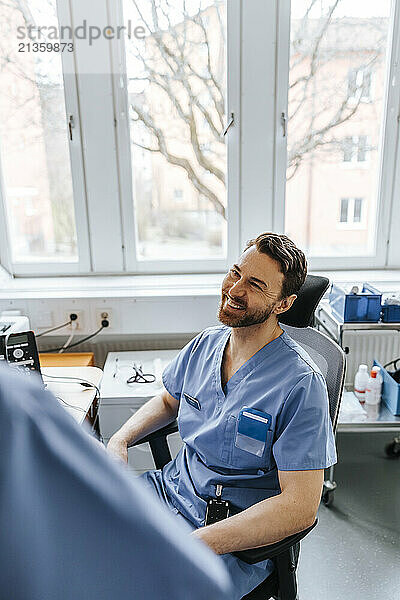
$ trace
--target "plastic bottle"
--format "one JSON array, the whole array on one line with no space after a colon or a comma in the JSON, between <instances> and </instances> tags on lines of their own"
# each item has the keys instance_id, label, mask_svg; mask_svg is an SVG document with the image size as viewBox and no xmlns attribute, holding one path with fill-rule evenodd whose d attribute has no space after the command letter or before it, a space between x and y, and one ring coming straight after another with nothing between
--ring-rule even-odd
<instances>
[{"instance_id":1,"label":"plastic bottle","mask_svg":"<svg viewBox=\"0 0 400 600\"><path fill-rule=\"evenodd\" d=\"M357 398L362 405L365 401L365 394L367 385L369 380L368 367L364 364L360 364L357 372L355 376L354 385L354 393Z\"/></svg>"},{"instance_id":2,"label":"plastic bottle","mask_svg":"<svg viewBox=\"0 0 400 600\"><path fill-rule=\"evenodd\" d=\"M380 367L373 367L369 378L365 393L365 403L370 405L379 406L381 399L382 379L380 375Z\"/></svg>"}]
</instances>

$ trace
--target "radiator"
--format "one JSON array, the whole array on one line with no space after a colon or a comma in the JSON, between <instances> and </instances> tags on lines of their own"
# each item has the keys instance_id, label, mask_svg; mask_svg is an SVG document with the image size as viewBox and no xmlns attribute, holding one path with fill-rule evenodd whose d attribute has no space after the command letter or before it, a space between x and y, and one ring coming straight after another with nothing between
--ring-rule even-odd
<instances>
[{"instance_id":1,"label":"radiator","mask_svg":"<svg viewBox=\"0 0 400 600\"><path fill-rule=\"evenodd\" d=\"M355 374L357 371L359 364L367 364L370 369L375 359L383 365L397 357L400 357L400 331L392 330L381 331L377 330L344 330L342 336L342 347L347 352L346 384L353 385Z\"/></svg>"}]
</instances>

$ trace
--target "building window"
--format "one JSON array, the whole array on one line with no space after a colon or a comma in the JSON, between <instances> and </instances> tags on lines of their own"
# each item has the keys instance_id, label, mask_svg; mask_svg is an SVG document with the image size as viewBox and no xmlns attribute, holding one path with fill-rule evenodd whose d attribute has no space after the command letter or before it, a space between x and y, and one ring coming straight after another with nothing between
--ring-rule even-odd
<instances>
[{"instance_id":1,"label":"building window","mask_svg":"<svg viewBox=\"0 0 400 600\"><path fill-rule=\"evenodd\" d=\"M350 69L348 73L348 92L349 98L351 98L353 102L369 102L372 100L371 93L372 74L370 70L366 68L357 68L355 69Z\"/></svg>"},{"instance_id":2,"label":"building window","mask_svg":"<svg viewBox=\"0 0 400 600\"><path fill-rule=\"evenodd\" d=\"M365 163L367 160L367 136L362 135L360 136L348 136L344 138L343 145L343 163Z\"/></svg>"},{"instance_id":3,"label":"building window","mask_svg":"<svg viewBox=\"0 0 400 600\"><path fill-rule=\"evenodd\" d=\"M181 202L184 200L183 191L182 189L176 189L176 188L174 189L173 198L174 202Z\"/></svg>"},{"instance_id":4,"label":"building window","mask_svg":"<svg viewBox=\"0 0 400 600\"><path fill-rule=\"evenodd\" d=\"M353 198L343 197L345 198L341 198L340 207L340 213L339 222L340 224L355 225L362 224L364 199L359 197Z\"/></svg>"}]
</instances>

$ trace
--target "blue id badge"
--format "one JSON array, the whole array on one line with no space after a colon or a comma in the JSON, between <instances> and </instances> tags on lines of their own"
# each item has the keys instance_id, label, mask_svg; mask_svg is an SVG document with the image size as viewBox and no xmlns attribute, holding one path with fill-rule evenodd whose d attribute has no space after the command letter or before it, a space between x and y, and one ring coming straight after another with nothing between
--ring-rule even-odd
<instances>
[{"instance_id":1,"label":"blue id badge","mask_svg":"<svg viewBox=\"0 0 400 600\"><path fill-rule=\"evenodd\" d=\"M187 403L198 410L201 410L201 406L199 401L197 399L190 395L184 392L183 394Z\"/></svg>"},{"instance_id":2,"label":"blue id badge","mask_svg":"<svg viewBox=\"0 0 400 600\"><path fill-rule=\"evenodd\" d=\"M244 407L239 414L235 440L235 446L254 455L261 457L264 451L268 431L270 431L272 419L271 415L257 409Z\"/></svg>"}]
</instances>

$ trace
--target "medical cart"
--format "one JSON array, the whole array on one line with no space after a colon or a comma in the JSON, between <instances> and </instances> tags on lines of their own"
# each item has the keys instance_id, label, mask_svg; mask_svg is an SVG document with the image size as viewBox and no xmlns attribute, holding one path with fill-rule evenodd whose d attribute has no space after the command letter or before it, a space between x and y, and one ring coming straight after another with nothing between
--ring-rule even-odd
<instances>
[{"instance_id":1,"label":"medical cart","mask_svg":"<svg viewBox=\"0 0 400 600\"><path fill-rule=\"evenodd\" d=\"M400 417L393 415L385 405L381 404L378 415L368 414L351 391L354 379L355 371L360 363L372 365L374 359L380 358L381 363L385 363L400 355L400 323L341 322L332 311L328 302L322 301L316 311L315 316L315 326L326 333L342 347L348 356L348 362L345 389L342 400L338 423L337 432L349 433L360 432L370 433L387 431L397 433L393 440L386 445L384 450L388 457L400 457ZM325 482L322 500L325 505L329 506L333 503L334 493L337 485L334 481L334 467L330 467L328 478ZM372 339L377 339L378 343L372 343Z\"/></svg>"}]
</instances>

